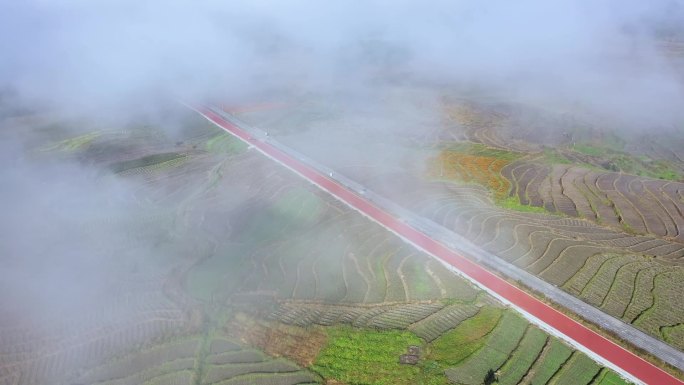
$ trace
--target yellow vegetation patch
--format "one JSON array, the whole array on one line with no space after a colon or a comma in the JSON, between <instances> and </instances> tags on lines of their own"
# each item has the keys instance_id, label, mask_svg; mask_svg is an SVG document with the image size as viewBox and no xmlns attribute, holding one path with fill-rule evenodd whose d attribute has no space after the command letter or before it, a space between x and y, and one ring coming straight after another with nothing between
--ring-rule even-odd
<instances>
[{"instance_id":1,"label":"yellow vegetation patch","mask_svg":"<svg viewBox=\"0 0 684 385\"><path fill-rule=\"evenodd\" d=\"M483 186L492 191L497 199L504 199L510 189L510 182L501 176L501 171L503 167L510 163L510 160L490 156L474 155L445 150L430 162L428 174L431 178L448 179L453 179L468 183L475 183Z\"/></svg>"},{"instance_id":2,"label":"yellow vegetation patch","mask_svg":"<svg viewBox=\"0 0 684 385\"><path fill-rule=\"evenodd\" d=\"M49 146L44 147L41 151L60 151L71 152L87 146L91 144L93 140L94 140L103 134L100 132L93 132L60 141Z\"/></svg>"}]
</instances>

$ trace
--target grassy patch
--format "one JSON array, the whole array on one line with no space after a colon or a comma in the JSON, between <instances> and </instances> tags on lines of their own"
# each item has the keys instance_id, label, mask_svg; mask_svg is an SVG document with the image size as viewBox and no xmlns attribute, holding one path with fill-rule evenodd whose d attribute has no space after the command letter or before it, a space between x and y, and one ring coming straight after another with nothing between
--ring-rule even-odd
<instances>
[{"instance_id":1,"label":"grassy patch","mask_svg":"<svg viewBox=\"0 0 684 385\"><path fill-rule=\"evenodd\" d=\"M320 198L303 188L294 188L282 194L280 198L269 206L263 207L257 207L253 210L244 213L239 226L232 235L240 241L233 244L229 243L219 249L211 256L191 269L187 277L187 288L194 297L207 301L211 300L215 293L221 293L226 296L233 292L237 286L241 284L245 269L252 255L257 248L267 243L282 239L297 231L304 229L314 224L324 210Z\"/></svg>"},{"instance_id":2,"label":"grassy patch","mask_svg":"<svg viewBox=\"0 0 684 385\"><path fill-rule=\"evenodd\" d=\"M528 372L543 348L547 340L547 336L544 332L537 328L530 326L527 332L521 341L518 347L506 362L500 369L499 385L514 385L519 383L520 381Z\"/></svg>"},{"instance_id":3,"label":"grassy patch","mask_svg":"<svg viewBox=\"0 0 684 385\"><path fill-rule=\"evenodd\" d=\"M585 355L577 351L575 351L572 356L553 377L551 381L556 384L561 385L587 384L591 382L593 378L597 375L600 369L598 365L595 362Z\"/></svg>"},{"instance_id":4,"label":"grassy patch","mask_svg":"<svg viewBox=\"0 0 684 385\"><path fill-rule=\"evenodd\" d=\"M531 380L531 385L540 385L547 384L551 378L568 359L572 353L571 349L557 339L553 338L550 343L549 349L545 356L538 361L533 370L535 370Z\"/></svg>"},{"instance_id":5,"label":"grassy patch","mask_svg":"<svg viewBox=\"0 0 684 385\"><path fill-rule=\"evenodd\" d=\"M427 358L440 363L440 366L444 367L456 365L475 352L484 346L486 342L485 336L489 334L497 325L502 315L502 310L497 308L489 307L484 307L478 314L471 318L464 321L454 329L446 333L434 341L428 352Z\"/></svg>"},{"instance_id":6,"label":"grassy patch","mask_svg":"<svg viewBox=\"0 0 684 385\"><path fill-rule=\"evenodd\" d=\"M51 151L55 150L60 151L71 152L81 148L89 145L98 137L103 133L99 132L93 132L90 133L67 139L58 142L54 144L43 149L43 151Z\"/></svg>"},{"instance_id":7,"label":"grassy patch","mask_svg":"<svg viewBox=\"0 0 684 385\"><path fill-rule=\"evenodd\" d=\"M159 166L167 163L186 158L188 155L174 152L169 153L162 153L145 156L135 159L118 162L111 165L110 168L113 172L118 173L135 169L153 166Z\"/></svg>"},{"instance_id":8,"label":"grassy patch","mask_svg":"<svg viewBox=\"0 0 684 385\"><path fill-rule=\"evenodd\" d=\"M684 341L684 323L681 323L674 326L667 326L660 328L665 341L671 344L676 345L678 342L681 346L681 341Z\"/></svg>"},{"instance_id":9,"label":"grassy patch","mask_svg":"<svg viewBox=\"0 0 684 385\"><path fill-rule=\"evenodd\" d=\"M454 152L464 154L486 157L490 157L505 160L512 161L520 158L523 154L511 151L502 150L489 147L479 143L463 142L451 144L444 149L444 151Z\"/></svg>"},{"instance_id":10,"label":"grassy patch","mask_svg":"<svg viewBox=\"0 0 684 385\"><path fill-rule=\"evenodd\" d=\"M232 244L228 242L211 256L192 268L186 278L187 288L191 295L202 300L211 301L216 293L221 293L221 295L228 296L243 283L243 276L249 264L250 259L255 249L264 243L278 239L287 235L287 231L292 229L298 224L290 222L287 218L271 214L267 209L256 213L245 221L245 227L240 229L239 237L242 242Z\"/></svg>"},{"instance_id":11,"label":"grassy patch","mask_svg":"<svg viewBox=\"0 0 684 385\"><path fill-rule=\"evenodd\" d=\"M216 251L216 253L191 269L186 278L186 285L187 289L192 296L198 299L206 301L210 301L217 288L224 287L229 284L236 286L241 282L240 277L244 272L244 267L249 255L248 251L243 245L239 244L233 245L229 244ZM225 290L228 295L233 290Z\"/></svg>"},{"instance_id":12,"label":"grassy patch","mask_svg":"<svg viewBox=\"0 0 684 385\"><path fill-rule=\"evenodd\" d=\"M536 206L527 205L523 205L520 201L517 195L513 197L508 197L497 200L497 204L501 207L512 210L523 212L545 213L549 212L545 208Z\"/></svg>"},{"instance_id":13,"label":"grassy patch","mask_svg":"<svg viewBox=\"0 0 684 385\"><path fill-rule=\"evenodd\" d=\"M328 343L317 358L312 369L327 378L331 378L348 384L369 385L390 385L415 384L414 379L420 372L420 367L399 364L399 355L406 353L408 345L421 345L422 341L412 333L404 331L381 331L361 329L354 329L350 327L336 327L328 329Z\"/></svg>"},{"instance_id":14,"label":"grassy patch","mask_svg":"<svg viewBox=\"0 0 684 385\"><path fill-rule=\"evenodd\" d=\"M528 324L526 320L512 311L509 310L504 312L501 320L494 331L486 338L483 339L486 346L476 352L455 367L446 370L447 377L452 381L464 384L476 385L482 383L489 370L497 371L506 361L519 344L524 334Z\"/></svg>"},{"instance_id":15,"label":"grassy patch","mask_svg":"<svg viewBox=\"0 0 684 385\"><path fill-rule=\"evenodd\" d=\"M221 132L213 137L207 141L205 146L207 151L216 153L233 154L238 154L243 152L247 149L247 145L243 142L229 134Z\"/></svg>"},{"instance_id":16,"label":"grassy patch","mask_svg":"<svg viewBox=\"0 0 684 385\"><path fill-rule=\"evenodd\" d=\"M593 145L577 143L571 148L575 151L587 155L591 156L598 157L605 155L607 151L607 149Z\"/></svg>"},{"instance_id":17,"label":"grassy patch","mask_svg":"<svg viewBox=\"0 0 684 385\"><path fill-rule=\"evenodd\" d=\"M594 383L601 385L627 385L631 383L623 379L614 372L604 368L601 372L597 378Z\"/></svg>"},{"instance_id":18,"label":"grassy patch","mask_svg":"<svg viewBox=\"0 0 684 385\"><path fill-rule=\"evenodd\" d=\"M634 175L666 180L681 180L683 177L680 173L665 161L661 160L654 160L645 155L639 156L633 155L608 146L599 146L581 143L577 143L570 150L599 159L601 161L591 162L595 165L611 171L618 171Z\"/></svg>"},{"instance_id":19,"label":"grassy patch","mask_svg":"<svg viewBox=\"0 0 684 385\"><path fill-rule=\"evenodd\" d=\"M385 270L385 266L386 262L390 259L393 253L387 252L375 260L375 279L377 287L382 291L380 298L384 299L386 295L387 289L388 284Z\"/></svg>"},{"instance_id":20,"label":"grassy patch","mask_svg":"<svg viewBox=\"0 0 684 385\"><path fill-rule=\"evenodd\" d=\"M409 331L368 329L343 326L304 328L244 318L241 328L231 324L230 328L250 344L265 350L269 355L286 357L317 373L330 383L356 385L448 385L450 379L459 383L476 385L483 382L488 370L501 370L499 383L517 383L531 370L529 378L532 384L543 384L553 377L564 381L596 377L597 383L608 385L624 385L615 374L605 369L598 374L598 366L582 354L575 353L572 360L567 361L573 351L555 338L550 341L551 346L542 356L538 357L548 337L544 332L531 326L513 311L486 306L478 314L465 321L427 346L419 337ZM403 365L399 363L399 355L406 354L409 345L419 345L422 351L418 363L414 365ZM311 344L311 333L315 334L316 343Z\"/></svg>"},{"instance_id":21,"label":"grassy patch","mask_svg":"<svg viewBox=\"0 0 684 385\"><path fill-rule=\"evenodd\" d=\"M571 164L574 163L557 151L552 149L546 148L543 152L543 162L550 164Z\"/></svg>"},{"instance_id":22,"label":"grassy patch","mask_svg":"<svg viewBox=\"0 0 684 385\"><path fill-rule=\"evenodd\" d=\"M429 298L431 293L431 284L432 280L422 264L421 264L414 258L408 260L404 266L404 271L411 285L411 290L416 297L420 298Z\"/></svg>"},{"instance_id":23,"label":"grassy patch","mask_svg":"<svg viewBox=\"0 0 684 385\"><path fill-rule=\"evenodd\" d=\"M299 222L302 224L309 224L316 221L323 211L323 204L320 198L310 191L304 188L298 187L294 187L285 192L274 204L273 208L278 215L289 218L294 222Z\"/></svg>"},{"instance_id":24,"label":"grassy patch","mask_svg":"<svg viewBox=\"0 0 684 385\"><path fill-rule=\"evenodd\" d=\"M617 168L623 172L636 175L666 180L681 180L682 176L677 171L672 168L664 161L656 161L648 159L641 159L625 154L620 154L615 156L611 157L611 161L615 164Z\"/></svg>"}]
</instances>

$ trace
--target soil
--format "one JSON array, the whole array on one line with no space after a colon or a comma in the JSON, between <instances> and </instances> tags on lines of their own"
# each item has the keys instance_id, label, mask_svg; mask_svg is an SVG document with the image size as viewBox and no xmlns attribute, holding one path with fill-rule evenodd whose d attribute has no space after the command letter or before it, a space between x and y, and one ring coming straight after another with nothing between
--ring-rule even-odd
<instances>
[{"instance_id":1,"label":"soil","mask_svg":"<svg viewBox=\"0 0 684 385\"><path fill-rule=\"evenodd\" d=\"M304 328L279 323L257 320L241 313L227 324L226 331L231 335L244 343L258 348L270 355L276 357L284 357L291 360L304 367L311 366L320 351L326 344L327 336L323 331L316 327Z\"/></svg>"}]
</instances>

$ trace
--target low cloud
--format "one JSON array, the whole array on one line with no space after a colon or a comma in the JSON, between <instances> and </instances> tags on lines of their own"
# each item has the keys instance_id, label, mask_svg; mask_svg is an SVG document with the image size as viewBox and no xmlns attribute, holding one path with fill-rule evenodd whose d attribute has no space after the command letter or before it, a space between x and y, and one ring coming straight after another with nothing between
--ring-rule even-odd
<instances>
[{"instance_id":1,"label":"low cloud","mask_svg":"<svg viewBox=\"0 0 684 385\"><path fill-rule=\"evenodd\" d=\"M32 103L44 103L64 108L93 109L104 104L138 105L156 97L173 95L196 99L214 97L237 100L283 92L331 91L341 87L372 88L384 82L430 82L457 88L477 88L523 100L576 106L627 121L633 120L650 125L670 125L681 122L682 88L681 69L663 55L662 43L681 38L684 12L681 1L625 1L593 2L565 0L551 3L537 0L466 2L435 1L426 3L403 1L338 2L208 1L62 1L31 0L0 5L0 46L4 57L0 64L0 82Z\"/></svg>"}]
</instances>

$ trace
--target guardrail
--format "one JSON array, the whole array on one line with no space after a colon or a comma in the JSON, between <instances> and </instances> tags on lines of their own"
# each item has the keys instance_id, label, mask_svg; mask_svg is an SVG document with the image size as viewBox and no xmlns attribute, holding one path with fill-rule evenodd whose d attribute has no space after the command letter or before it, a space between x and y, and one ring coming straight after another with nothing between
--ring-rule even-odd
<instances>
[{"instance_id":1,"label":"guardrail","mask_svg":"<svg viewBox=\"0 0 684 385\"><path fill-rule=\"evenodd\" d=\"M293 158L305 164L402 221L411 227L453 250L458 252L496 272L501 275L522 283L529 288L544 294L549 300L579 315L588 321L598 325L673 366L684 371L684 354L675 348L596 308L522 269L483 249L464 237L431 220L422 217L386 198L377 194L351 179L291 148L284 145L269 135L267 131L256 128L217 108L210 108L212 111L250 135L252 140L264 142ZM500 296L494 295L505 303L511 303ZM571 340L569 341L575 346L582 346Z\"/></svg>"}]
</instances>

